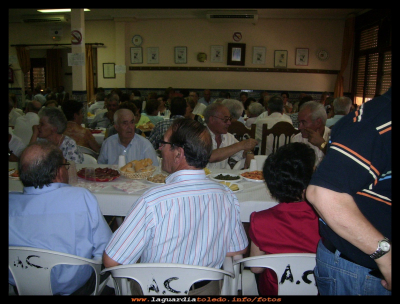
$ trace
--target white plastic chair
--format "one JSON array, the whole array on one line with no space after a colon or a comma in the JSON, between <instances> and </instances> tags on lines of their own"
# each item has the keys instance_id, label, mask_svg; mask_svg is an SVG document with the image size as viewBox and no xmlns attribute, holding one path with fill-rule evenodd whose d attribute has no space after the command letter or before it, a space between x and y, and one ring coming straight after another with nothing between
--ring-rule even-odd
<instances>
[{"instance_id":1,"label":"white plastic chair","mask_svg":"<svg viewBox=\"0 0 400 304\"><path fill-rule=\"evenodd\" d=\"M84 162L83 160L82 164L97 164L97 159L91 155L84 153L82 153L84 158Z\"/></svg>"},{"instance_id":2,"label":"white plastic chair","mask_svg":"<svg viewBox=\"0 0 400 304\"><path fill-rule=\"evenodd\" d=\"M78 150L82 153L88 154L96 158L97 159L99 155L100 154L91 149L87 147L78 145Z\"/></svg>"},{"instance_id":3,"label":"white plastic chair","mask_svg":"<svg viewBox=\"0 0 400 304\"><path fill-rule=\"evenodd\" d=\"M89 265L94 269L96 277L95 291L91 295L99 295L107 284L108 278L99 285L102 260L94 260L60 252L30 247L21 247L9 246L9 269L13 276L19 295L53 295L51 287L51 280L50 276L52 268L57 265L63 264L68 265Z\"/></svg>"},{"instance_id":4,"label":"white plastic chair","mask_svg":"<svg viewBox=\"0 0 400 304\"><path fill-rule=\"evenodd\" d=\"M164 296L170 295L179 296L184 296L188 295L191 286L196 282L204 280L222 280L226 277L234 277L232 259L231 257L225 260L230 261L231 271L223 270L209 267L197 266L182 264L160 263L140 263L125 265L121 265L104 269L101 273L110 272L114 280L115 291L116 295L131 295L130 282L126 279L133 279L142 287L143 295ZM222 287L222 292L229 292L232 286L228 284Z\"/></svg>"},{"instance_id":5,"label":"white plastic chair","mask_svg":"<svg viewBox=\"0 0 400 304\"><path fill-rule=\"evenodd\" d=\"M273 269L277 275L278 281L278 295L317 295L318 291L313 273L316 262L316 254L308 253L286 253L282 254L273 254L251 257L239 260L234 263L235 268L240 267L241 273L238 282L238 289L242 289L242 295L257 295L259 294L254 292L254 284L248 284L250 271L244 267L263 267Z\"/></svg>"}]
</instances>

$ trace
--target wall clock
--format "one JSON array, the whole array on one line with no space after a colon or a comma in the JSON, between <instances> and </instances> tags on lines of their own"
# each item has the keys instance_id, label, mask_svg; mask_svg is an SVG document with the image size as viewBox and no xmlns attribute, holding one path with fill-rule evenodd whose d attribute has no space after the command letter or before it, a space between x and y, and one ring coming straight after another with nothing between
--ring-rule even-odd
<instances>
[{"instance_id":1,"label":"wall clock","mask_svg":"<svg viewBox=\"0 0 400 304\"><path fill-rule=\"evenodd\" d=\"M132 43L136 46L138 47L142 44L143 40L141 36L139 35L134 35L132 39Z\"/></svg>"},{"instance_id":2,"label":"wall clock","mask_svg":"<svg viewBox=\"0 0 400 304\"><path fill-rule=\"evenodd\" d=\"M329 55L327 51L325 50L319 50L317 53L317 55L318 59L323 60L323 61L328 59L329 57Z\"/></svg>"}]
</instances>

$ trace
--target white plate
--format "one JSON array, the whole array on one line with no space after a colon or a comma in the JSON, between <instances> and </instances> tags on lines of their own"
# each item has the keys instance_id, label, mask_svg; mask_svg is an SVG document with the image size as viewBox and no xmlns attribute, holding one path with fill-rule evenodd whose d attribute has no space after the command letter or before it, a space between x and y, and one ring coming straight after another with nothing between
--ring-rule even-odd
<instances>
[{"instance_id":1,"label":"white plate","mask_svg":"<svg viewBox=\"0 0 400 304\"><path fill-rule=\"evenodd\" d=\"M14 170L9 170L9 178L13 180L20 180L20 178L18 177L16 177L10 175L14 173L16 169L12 169Z\"/></svg>"},{"instance_id":2,"label":"white plate","mask_svg":"<svg viewBox=\"0 0 400 304\"><path fill-rule=\"evenodd\" d=\"M208 175L209 178L213 180L218 182L223 181L228 181L234 183L238 182L242 180L242 176L238 175L239 174L222 173L218 173L216 174L212 174ZM219 175L222 175L227 176L225 175L239 177L239 179L216 179L215 177Z\"/></svg>"},{"instance_id":3,"label":"white plate","mask_svg":"<svg viewBox=\"0 0 400 304\"><path fill-rule=\"evenodd\" d=\"M253 182L264 182L264 180L260 180L252 179L244 177L242 178L246 180L246 181Z\"/></svg>"},{"instance_id":4,"label":"white plate","mask_svg":"<svg viewBox=\"0 0 400 304\"><path fill-rule=\"evenodd\" d=\"M242 191L244 189L243 185L236 183L231 183L232 186L233 184L238 186L239 189L237 190L231 190L235 193ZM229 187L228 185L227 187Z\"/></svg>"}]
</instances>

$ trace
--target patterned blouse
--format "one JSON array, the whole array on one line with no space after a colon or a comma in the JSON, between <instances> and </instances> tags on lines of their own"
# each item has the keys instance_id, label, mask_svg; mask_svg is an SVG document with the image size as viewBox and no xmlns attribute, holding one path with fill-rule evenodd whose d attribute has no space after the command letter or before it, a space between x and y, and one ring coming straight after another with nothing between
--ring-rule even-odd
<instances>
[{"instance_id":1,"label":"patterned blouse","mask_svg":"<svg viewBox=\"0 0 400 304\"><path fill-rule=\"evenodd\" d=\"M71 138L65 135L64 134L64 139L60 146L61 151L63 152L64 158L68 161L73 161L78 164L81 164L84 160L83 154L79 151L76 142Z\"/></svg>"}]
</instances>

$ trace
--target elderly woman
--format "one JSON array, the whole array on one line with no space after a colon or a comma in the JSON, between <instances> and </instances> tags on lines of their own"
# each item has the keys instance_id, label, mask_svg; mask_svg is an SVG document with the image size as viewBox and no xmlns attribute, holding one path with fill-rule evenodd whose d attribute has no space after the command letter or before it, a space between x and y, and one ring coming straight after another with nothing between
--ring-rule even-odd
<instances>
[{"instance_id":1,"label":"elderly woman","mask_svg":"<svg viewBox=\"0 0 400 304\"><path fill-rule=\"evenodd\" d=\"M245 123L243 118L242 115L244 108L243 103L237 100L233 99L226 99L221 102L221 103L226 106L229 110L230 114L232 118L231 122L238 121L239 121L243 123L244 124Z\"/></svg>"},{"instance_id":2,"label":"elderly woman","mask_svg":"<svg viewBox=\"0 0 400 304\"><path fill-rule=\"evenodd\" d=\"M75 100L68 100L63 103L62 109L67 119L67 127L63 133L65 135L71 138L75 141L77 145L82 146L89 148L98 153L99 153L101 147L94 137L90 130L83 127L81 125L83 122L84 117L83 108L83 103Z\"/></svg>"},{"instance_id":3,"label":"elderly woman","mask_svg":"<svg viewBox=\"0 0 400 304\"><path fill-rule=\"evenodd\" d=\"M71 138L63 134L63 133L67 127L67 120L65 116L61 110L57 108L52 107L48 108L42 108L38 114L40 118L39 125L34 125L32 128L33 131L30 143L34 142L38 140L46 140L53 143L60 148L63 153L64 157L67 161L73 161L76 163L82 163L84 159L82 153L78 150L76 142Z\"/></svg>"}]
</instances>

